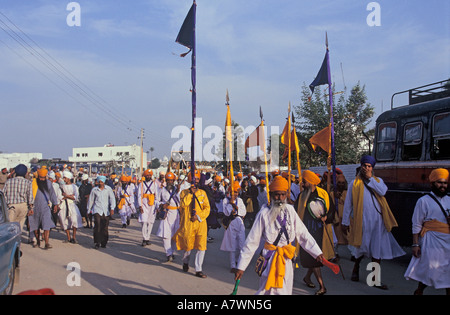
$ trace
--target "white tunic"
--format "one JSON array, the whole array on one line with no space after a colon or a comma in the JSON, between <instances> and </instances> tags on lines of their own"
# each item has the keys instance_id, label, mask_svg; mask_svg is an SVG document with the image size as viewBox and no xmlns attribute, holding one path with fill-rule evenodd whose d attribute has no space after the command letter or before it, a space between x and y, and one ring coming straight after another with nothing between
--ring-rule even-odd
<instances>
[{"instance_id":1,"label":"white tunic","mask_svg":"<svg viewBox=\"0 0 450 315\"><path fill-rule=\"evenodd\" d=\"M230 222L229 227L225 231L220 250L225 251L233 251L240 250L243 248L245 241L245 228L243 218L246 214L246 208L244 203L241 198L237 198L238 213L237 214L238 216ZM224 215L228 216L232 214L233 208L230 203L228 198L223 198L223 209Z\"/></svg>"},{"instance_id":2,"label":"white tunic","mask_svg":"<svg viewBox=\"0 0 450 315\"><path fill-rule=\"evenodd\" d=\"M60 208L61 209L58 214L59 220L61 225L64 230L75 228L79 228L83 227L82 218L78 208L75 202L79 198L78 189L75 184L65 185L61 186L61 189L68 195L74 195L75 200L68 199L62 200ZM65 205L67 201L67 206Z\"/></svg>"},{"instance_id":3,"label":"white tunic","mask_svg":"<svg viewBox=\"0 0 450 315\"><path fill-rule=\"evenodd\" d=\"M405 274L406 279L419 281L428 286L432 286L437 289L450 288L450 234L447 234L434 231L428 231L419 241L421 248L421 256L417 258L413 256ZM429 196L425 195L417 201L412 219L412 233L416 234L420 233L423 223L427 221L436 220L444 223L448 223L438 204ZM445 209L450 209L450 196L445 196L441 198L435 196Z\"/></svg>"},{"instance_id":4,"label":"white tunic","mask_svg":"<svg viewBox=\"0 0 450 315\"><path fill-rule=\"evenodd\" d=\"M179 210L169 210L166 219L161 220L156 236L163 238L172 238L174 234L175 234L179 227L180 220ZM158 205L167 203L169 199L171 194L172 193L168 191L167 187L163 187L160 192L160 196L158 201ZM178 192L174 194L174 195L170 201L170 207L175 207L179 208L180 204L180 197ZM178 189L175 186L174 189Z\"/></svg>"},{"instance_id":5,"label":"white tunic","mask_svg":"<svg viewBox=\"0 0 450 315\"><path fill-rule=\"evenodd\" d=\"M143 213L139 212L138 221L141 223L154 223L156 214L157 205L157 201L159 198L159 190L156 183L153 180L149 182L144 181L138 185L137 200L138 206L143 208ZM154 203L151 207L149 204L148 199L142 196L146 194L152 194L155 196Z\"/></svg>"},{"instance_id":6,"label":"white tunic","mask_svg":"<svg viewBox=\"0 0 450 315\"><path fill-rule=\"evenodd\" d=\"M273 244L278 236L281 227L278 221L270 222L270 209L264 205L256 217L252 228L241 251L239 261L237 268L245 271L251 261L253 256L260 245L261 241ZM296 213L292 205L287 204L281 214L283 219L285 212L287 213L287 220L286 227L289 237L288 241L283 233L277 247L282 247L297 240L301 247L313 257L315 258L323 253L307 229ZM283 288L272 288L266 292L265 286L273 257L272 255L265 270L260 279L260 286L256 294L288 295L292 294L294 274L294 269L292 260L286 258L286 266L285 275L283 283ZM267 255L267 250L263 249L263 255Z\"/></svg>"},{"instance_id":7,"label":"white tunic","mask_svg":"<svg viewBox=\"0 0 450 315\"><path fill-rule=\"evenodd\" d=\"M357 258L363 256L379 259L392 259L406 254L399 245L392 234L386 230L381 214L381 207L375 196L372 196L369 190L364 185L363 202L363 217L362 222L363 226L362 233L362 242L359 248L349 245L352 255ZM352 189L354 181L349 184L349 187L344 205L342 225L350 226L350 218L353 217L353 200ZM377 181L372 177L369 181L368 186L374 191L381 196L385 195L387 191L387 187L381 178Z\"/></svg>"},{"instance_id":8,"label":"white tunic","mask_svg":"<svg viewBox=\"0 0 450 315\"><path fill-rule=\"evenodd\" d=\"M135 185L133 184L127 184L124 190L121 184L116 191L116 195L118 202L119 203L121 199L122 195L126 195L129 197L125 197L125 203L122 208L123 209L119 209L119 213L121 216L125 216L129 217L133 214L136 213L135 202Z\"/></svg>"}]
</instances>

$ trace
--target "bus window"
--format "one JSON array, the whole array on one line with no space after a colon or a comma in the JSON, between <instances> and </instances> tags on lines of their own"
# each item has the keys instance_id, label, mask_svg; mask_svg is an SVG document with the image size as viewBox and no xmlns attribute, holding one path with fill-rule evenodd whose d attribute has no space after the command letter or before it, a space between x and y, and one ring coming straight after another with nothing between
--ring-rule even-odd
<instances>
[{"instance_id":1,"label":"bus window","mask_svg":"<svg viewBox=\"0 0 450 315\"><path fill-rule=\"evenodd\" d=\"M422 122L416 122L414 123L406 124L404 128L403 140L402 151L402 160L417 160L421 158L422 152Z\"/></svg>"},{"instance_id":2,"label":"bus window","mask_svg":"<svg viewBox=\"0 0 450 315\"><path fill-rule=\"evenodd\" d=\"M389 161L394 159L396 150L396 140L397 126L396 122L390 122L386 123L379 124L378 131L377 143L376 156L377 160L382 161Z\"/></svg>"},{"instance_id":3,"label":"bus window","mask_svg":"<svg viewBox=\"0 0 450 315\"><path fill-rule=\"evenodd\" d=\"M446 113L438 114L434 116L433 121L433 132L432 130L433 146L432 155L433 159L450 159L450 113L448 112Z\"/></svg>"}]
</instances>

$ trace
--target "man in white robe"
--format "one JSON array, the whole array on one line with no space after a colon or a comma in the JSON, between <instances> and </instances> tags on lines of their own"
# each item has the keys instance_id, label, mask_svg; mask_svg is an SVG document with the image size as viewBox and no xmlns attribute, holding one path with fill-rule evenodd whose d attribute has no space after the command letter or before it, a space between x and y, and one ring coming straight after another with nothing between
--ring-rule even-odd
<instances>
[{"instance_id":1,"label":"man in white robe","mask_svg":"<svg viewBox=\"0 0 450 315\"><path fill-rule=\"evenodd\" d=\"M79 196L78 191L78 187L72 183L73 175L70 171L63 171L63 178L65 185L61 186L62 195L62 199L60 207L61 209L58 214L60 223L62 227L66 233L67 237L67 242L75 244L77 243L76 236L77 229L83 227L82 218L78 208L75 202L78 200ZM70 234L70 230L74 231L72 232L72 238Z\"/></svg>"},{"instance_id":2,"label":"man in white robe","mask_svg":"<svg viewBox=\"0 0 450 315\"><path fill-rule=\"evenodd\" d=\"M223 199L223 212L225 216L232 216L231 221L224 233L224 236L221 245L220 250L230 252L230 258L231 272L235 274L237 261L236 256L236 252L240 252L244 245L245 241L245 228L243 219L246 214L246 208L242 199L238 195L240 188L239 182L235 181L234 186L233 193Z\"/></svg>"},{"instance_id":3,"label":"man in white robe","mask_svg":"<svg viewBox=\"0 0 450 315\"><path fill-rule=\"evenodd\" d=\"M404 255L405 253L399 245L392 234L386 227L387 223L393 227L397 224L390 210L384 197L387 191L387 187L381 178L376 178L373 174L373 168L376 163L375 159L371 156L364 155L361 159L361 169L359 175L350 183L344 205L342 221L342 227L345 234L350 230L349 241L349 248L356 260L352 273L351 281L359 281L359 269L361 261L365 256L371 258L372 262L381 263L381 260L390 259ZM374 287L386 290L387 286L378 282ZM349 230L351 219L354 219L354 223ZM356 236L356 230L360 231L360 235ZM355 205L359 205L361 209L355 208ZM356 217L361 218L360 222Z\"/></svg>"},{"instance_id":4,"label":"man in white robe","mask_svg":"<svg viewBox=\"0 0 450 315\"><path fill-rule=\"evenodd\" d=\"M161 206L167 209L167 217L161 221L157 232L157 236L163 238L163 246L166 254L167 262L170 262L174 260L174 253L176 249L176 243L172 238L177 231L180 225L180 216L179 212L180 202L180 197L178 187L174 185L175 175L171 172L167 172L165 175L165 186L161 187L156 206L159 208Z\"/></svg>"},{"instance_id":5,"label":"man in white robe","mask_svg":"<svg viewBox=\"0 0 450 315\"><path fill-rule=\"evenodd\" d=\"M143 181L139 184L138 189L137 200L139 208L139 213L138 220L142 225L142 233L143 237L142 246L150 245L150 238L152 229L155 221L156 215L156 201L159 194L159 190L156 183L152 178L153 172L150 170L146 170L144 173L145 181Z\"/></svg>"},{"instance_id":6,"label":"man in white robe","mask_svg":"<svg viewBox=\"0 0 450 315\"><path fill-rule=\"evenodd\" d=\"M446 294L450 296L450 226L448 221L450 217L450 198L447 194L449 172L444 169L437 169L432 171L429 178L432 189L431 193L422 197L417 201L412 219L413 247L413 256L405 274L406 279L412 279L418 281L418 287L414 293L416 295L422 295L424 290L428 286L432 286L438 289L446 289Z\"/></svg>"},{"instance_id":7,"label":"man in white robe","mask_svg":"<svg viewBox=\"0 0 450 315\"><path fill-rule=\"evenodd\" d=\"M136 213L135 204L135 185L131 181L131 177L129 176L122 175L120 179L120 183L118 188L116 192L116 197L118 201L118 205L119 213L121 218L122 228L126 228L130 223L131 216Z\"/></svg>"},{"instance_id":8,"label":"man in white robe","mask_svg":"<svg viewBox=\"0 0 450 315\"><path fill-rule=\"evenodd\" d=\"M254 224L246 240L244 247L241 251L236 273L235 274L235 280L241 279L244 273L251 261L254 254L259 247L261 241L266 242L262 251L262 255L269 258L267 265L260 278L260 286L255 294L264 295L291 295L293 290L294 270L292 259L295 253L295 247L290 244L296 241L313 257L322 263L323 257L323 253L298 216L293 206L287 203L288 189L288 182L280 176L276 176L269 187L271 202L270 206L264 205L255 219ZM273 245L281 230L280 220L285 223L286 233L281 233L281 238L276 246Z\"/></svg>"}]
</instances>

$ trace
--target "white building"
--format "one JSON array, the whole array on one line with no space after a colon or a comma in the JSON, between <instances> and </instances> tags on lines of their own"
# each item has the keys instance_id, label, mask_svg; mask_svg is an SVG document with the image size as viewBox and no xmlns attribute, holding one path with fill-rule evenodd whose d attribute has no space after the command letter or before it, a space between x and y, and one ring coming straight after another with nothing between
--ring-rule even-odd
<instances>
[{"instance_id":1,"label":"white building","mask_svg":"<svg viewBox=\"0 0 450 315\"><path fill-rule=\"evenodd\" d=\"M31 166L32 162L36 163L43 158L43 154L41 153L1 153L0 156L0 169L6 168L9 169L13 168L20 164L23 164L29 168Z\"/></svg>"},{"instance_id":2,"label":"white building","mask_svg":"<svg viewBox=\"0 0 450 315\"><path fill-rule=\"evenodd\" d=\"M75 165L91 165L95 164L99 166L110 167L118 167L131 168L132 172L141 167L141 147L137 145L125 146L116 146L109 144L102 147L95 147L73 148L73 155L69 158L69 162L77 163ZM143 166L145 170L147 167L147 153L143 152Z\"/></svg>"}]
</instances>

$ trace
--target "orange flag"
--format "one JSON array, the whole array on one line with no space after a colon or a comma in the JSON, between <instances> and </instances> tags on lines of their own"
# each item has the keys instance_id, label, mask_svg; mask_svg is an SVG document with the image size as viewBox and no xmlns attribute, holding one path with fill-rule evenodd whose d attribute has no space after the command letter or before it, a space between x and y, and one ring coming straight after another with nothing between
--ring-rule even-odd
<instances>
[{"instance_id":1,"label":"orange flag","mask_svg":"<svg viewBox=\"0 0 450 315\"><path fill-rule=\"evenodd\" d=\"M316 147L319 146L329 154L331 153L331 144L330 146L331 138L331 125L328 126L317 133L312 137L311 137L309 141L313 149L316 150Z\"/></svg>"}]
</instances>

